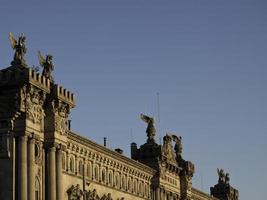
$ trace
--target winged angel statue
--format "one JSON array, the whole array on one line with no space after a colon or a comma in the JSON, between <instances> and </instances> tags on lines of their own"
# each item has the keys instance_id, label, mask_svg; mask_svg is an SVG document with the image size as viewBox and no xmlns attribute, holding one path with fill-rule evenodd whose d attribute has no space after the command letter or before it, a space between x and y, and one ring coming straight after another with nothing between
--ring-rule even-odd
<instances>
[{"instance_id":1,"label":"winged angel statue","mask_svg":"<svg viewBox=\"0 0 267 200\"><path fill-rule=\"evenodd\" d=\"M148 142L154 142L154 139L156 131L154 123L154 118L147 116L143 114L141 114L140 117L142 120L148 124L146 131L148 139Z\"/></svg>"},{"instance_id":2,"label":"winged angel statue","mask_svg":"<svg viewBox=\"0 0 267 200\"><path fill-rule=\"evenodd\" d=\"M43 68L43 70L42 75L51 80L52 81L53 81L52 72L54 70L54 66L52 62L53 56L49 54L45 56L47 57L45 58L43 57L40 51L38 51L38 57L39 63Z\"/></svg>"},{"instance_id":3,"label":"winged angel statue","mask_svg":"<svg viewBox=\"0 0 267 200\"><path fill-rule=\"evenodd\" d=\"M23 33L18 38L18 40L16 40L14 36L10 31L9 35L9 39L11 47L15 50L15 52L13 60L11 63L13 65L17 64L21 64L25 66L26 64L26 60L25 62L24 55L26 54L27 50L25 43L26 42L26 38Z\"/></svg>"}]
</instances>

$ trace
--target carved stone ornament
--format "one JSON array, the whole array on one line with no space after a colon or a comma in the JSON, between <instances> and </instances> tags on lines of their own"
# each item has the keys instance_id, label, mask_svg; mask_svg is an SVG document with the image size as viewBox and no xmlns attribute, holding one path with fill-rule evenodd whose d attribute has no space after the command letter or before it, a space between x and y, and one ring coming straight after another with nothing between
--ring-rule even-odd
<instances>
[{"instance_id":1,"label":"carved stone ornament","mask_svg":"<svg viewBox=\"0 0 267 200\"><path fill-rule=\"evenodd\" d=\"M185 174L186 174L188 178L192 178L194 173L195 173L195 167L193 163L189 161L186 161L184 165Z\"/></svg>"},{"instance_id":2,"label":"carved stone ornament","mask_svg":"<svg viewBox=\"0 0 267 200\"><path fill-rule=\"evenodd\" d=\"M68 116L70 112L70 106L67 104L63 102L56 102L58 103L52 102L53 109L56 114L55 117L55 127L56 131L60 133L62 135L66 135L68 132Z\"/></svg>"},{"instance_id":3,"label":"carved stone ornament","mask_svg":"<svg viewBox=\"0 0 267 200\"><path fill-rule=\"evenodd\" d=\"M45 97L45 93L41 90L35 87L35 86L30 85L28 86L24 86L23 89L21 97L21 101L25 101L22 104L22 106L24 106L26 113L26 117L35 124L39 124L43 121L45 114L43 108L44 101L46 96Z\"/></svg>"},{"instance_id":4,"label":"carved stone ornament","mask_svg":"<svg viewBox=\"0 0 267 200\"><path fill-rule=\"evenodd\" d=\"M68 200L78 200L82 199L83 193L84 192L80 189L80 185L78 183L76 186L72 185L67 191L68 196Z\"/></svg>"},{"instance_id":5,"label":"carved stone ornament","mask_svg":"<svg viewBox=\"0 0 267 200\"><path fill-rule=\"evenodd\" d=\"M112 198L110 193L106 194L104 194L100 200L113 200L113 198Z\"/></svg>"},{"instance_id":6,"label":"carved stone ornament","mask_svg":"<svg viewBox=\"0 0 267 200\"><path fill-rule=\"evenodd\" d=\"M43 160L42 157L43 159L42 147L42 143L40 141L36 141L35 146L35 163L39 165L41 165Z\"/></svg>"},{"instance_id":7,"label":"carved stone ornament","mask_svg":"<svg viewBox=\"0 0 267 200\"><path fill-rule=\"evenodd\" d=\"M88 190L90 191L86 192L86 200L100 200L100 198L98 194L97 193L96 189L91 190L93 191Z\"/></svg>"},{"instance_id":8,"label":"carved stone ornament","mask_svg":"<svg viewBox=\"0 0 267 200\"><path fill-rule=\"evenodd\" d=\"M111 197L111 193L104 194L102 197L99 196L96 189L92 189L94 190L90 190L87 192L85 192L86 196L85 194L86 198L85 196L86 199L84 200L113 200L112 195ZM117 199L119 200L124 200L124 197L120 198Z\"/></svg>"},{"instance_id":9,"label":"carved stone ornament","mask_svg":"<svg viewBox=\"0 0 267 200\"><path fill-rule=\"evenodd\" d=\"M172 145L172 136L168 134L165 134L167 135L163 137L163 144L162 151L163 157L164 155L167 159L168 160L175 163L176 161L176 155L174 151L174 149Z\"/></svg>"}]
</instances>

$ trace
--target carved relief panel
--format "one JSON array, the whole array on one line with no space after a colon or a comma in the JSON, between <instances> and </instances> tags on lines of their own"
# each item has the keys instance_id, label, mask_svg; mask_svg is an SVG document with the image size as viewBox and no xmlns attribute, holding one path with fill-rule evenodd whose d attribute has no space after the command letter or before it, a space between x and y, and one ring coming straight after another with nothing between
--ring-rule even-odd
<instances>
[{"instance_id":1,"label":"carved relief panel","mask_svg":"<svg viewBox=\"0 0 267 200\"><path fill-rule=\"evenodd\" d=\"M37 124L41 124L44 118L45 114L43 109L43 105L45 100L46 95L43 91L32 85L26 85L22 88L21 92L21 96L20 107L25 109L27 119L31 121L32 123Z\"/></svg>"}]
</instances>

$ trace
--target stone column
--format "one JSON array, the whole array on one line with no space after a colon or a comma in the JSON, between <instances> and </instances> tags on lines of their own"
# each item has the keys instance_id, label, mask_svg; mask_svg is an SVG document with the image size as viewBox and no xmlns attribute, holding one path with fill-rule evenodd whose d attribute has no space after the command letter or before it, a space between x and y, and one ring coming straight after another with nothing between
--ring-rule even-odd
<instances>
[{"instance_id":1,"label":"stone column","mask_svg":"<svg viewBox=\"0 0 267 200\"><path fill-rule=\"evenodd\" d=\"M28 185L28 199L31 200L35 200L35 183L34 166L35 148L35 138L34 140L33 138L29 140L28 145L28 180L29 184Z\"/></svg>"},{"instance_id":2,"label":"stone column","mask_svg":"<svg viewBox=\"0 0 267 200\"><path fill-rule=\"evenodd\" d=\"M22 136L18 138L18 188L17 193L18 191L17 197L18 195L18 200L28 200L27 197L27 136Z\"/></svg>"},{"instance_id":3,"label":"stone column","mask_svg":"<svg viewBox=\"0 0 267 200\"><path fill-rule=\"evenodd\" d=\"M52 147L48 149L48 168L48 173L47 177L48 181L48 200L56 200L56 155L55 157L56 148L54 147Z\"/></svg>"},{"instance_id":4,"label":"stone column","mask_svg":"<svg viewBox=\"0 0 267 200\"><path fill-rule=\"evenodd\" d=\"M156 200L161 200L160 193L160 188L157 188L156 191Z\"/></svg>"},{"instance_id":5,"label":"stone column","mask_svg":"<svg viewBox=\"0 0 267 200\"><path fill-rule=\"evenodd\" d=\"M57 148L56 157L56 185L57 193L56 197L58 197L55 199L59 200L63 199L63 195L62 180L62 150L60 147L58 150Z\"/></svg>"},{"instance_id":6,"label":"stone column","mask_svg":"<svg viewBox=\"0 0 267 200\"><path fill-rule=\"evenodd\" d=\"M162 188L160 190L160 199L163 200L164 200L164 192Z\"/></svg>"}]
</instances>

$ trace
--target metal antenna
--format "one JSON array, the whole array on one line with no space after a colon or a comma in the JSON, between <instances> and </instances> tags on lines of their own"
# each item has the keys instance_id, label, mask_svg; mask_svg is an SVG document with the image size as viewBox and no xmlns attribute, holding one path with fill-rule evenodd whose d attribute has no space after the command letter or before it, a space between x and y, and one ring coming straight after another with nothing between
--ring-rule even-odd
<instances>
[{"instance_id":1,"label":"metal antenna","mask_svg":"<svg viewBox=\"0 0 267 200\"><path fill-rule=\"evenodd\" d=\"M158 117L157 115L158 121L158 129L159 131L158 130L160 143L161 145L161 134L160 119L160 95L158 91L157 94L157 111Z\"/></svg>"},{"instance_id":2,"label":"metal antenna","mask_svg":"<svg viewBox=\"0 0 267 200\"><path fill-rule=\"evenodd\" d=\"M130 130L130 141L132 144L133 140L133 136L132 127Z\"/></svg>"},{"instance_id":3,"label":"metal antenna","mask_svg":"<svg viewBox=\"0 0 267 200\"><path fill-rule=\"evenodd\" d=\"M201 190L203 191L204 190L203 181L203 176L202 171L200 171L201 179Z\"/></svg>"}]
</instances>

